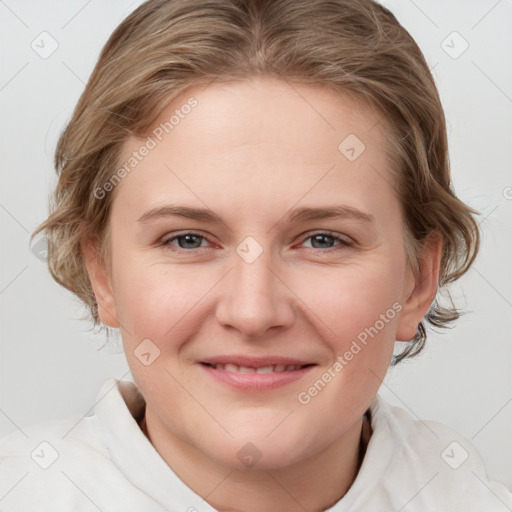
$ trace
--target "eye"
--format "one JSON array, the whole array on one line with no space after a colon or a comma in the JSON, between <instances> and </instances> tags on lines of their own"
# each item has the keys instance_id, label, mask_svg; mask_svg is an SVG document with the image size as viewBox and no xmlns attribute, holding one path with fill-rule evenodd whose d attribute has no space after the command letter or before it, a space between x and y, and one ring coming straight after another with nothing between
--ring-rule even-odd
<instances>
[{"instance_id":1,"label":"eye","mask_svg":"<svg viewBox=\"0 0 512 512\"><path fill-rule=\"evenodd\" d=\"M202 242L208 240L203 236L194 232L184 232L163 240L161 243L162 246L167 247L174 251L178 251L182 250L186 252L203 248ZM352 246L353 242L348 239L331 232L317 232L307 237L304 242L311 240L312 245L312 249L321 249L325 252L332 250L337 250L334 244L338 243L338 249Z\"/></svg>"},{"instance_id":2,"label":"eye","mask_svg":"<svg viewBox=\"0 0 512 512\"><path fill-rule=\"evenodd\" d=\"M348 247L352 246L353 242L334 233L330 232L319 232L311 235L304 240L304 242L311 239L312 243L312 248L314 249L337 250L330 241L338 242L339 248Z\"/></svg>"},{"instance_id":3,"label":"eye","mask_svg":"<svg viewBox=\"0 0 512 512\"><path fill-rule=\"evenodd\" d=\"M201 248L201 241L205 240L207 239L203 236L193 232L187 232L185 233L179 234L167 239L163 240L161 245L166 246L177 246L173 242L177 241L178 250L181 249L185 250L190 249L190 250L195 249Z\"/></svg>"}]
</instances>

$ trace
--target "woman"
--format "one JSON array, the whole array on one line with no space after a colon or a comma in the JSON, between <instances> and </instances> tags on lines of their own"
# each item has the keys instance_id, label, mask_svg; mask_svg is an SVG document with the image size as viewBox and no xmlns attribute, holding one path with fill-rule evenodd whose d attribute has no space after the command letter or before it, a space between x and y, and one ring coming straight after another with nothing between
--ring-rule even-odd
<instances>
[{"instance_id":1,"label":"woman","mask_svg":"<svg viewBox=\"0 0 512 512\"><path fill-rule=\"evenodd\" d=\"M55 153L59 178L52 214L39 228L49 239L49 268L54 278L88 304L93 322L120 330L134 383L108 380L100 392L94 415L83 419L40 425L1 441L4 510L148 510L191 511L495 510L512 505L512 496L502 484L488 480L482 460L469 441L441 423L419 421L383 400L377 392L389 366L420 352L426 339L426 321L441 328L456 320L459 313L436 302L438 290L463 275L475 260L480 240L474 211L456 197L450 181L445 121L436 86L418 46L390 12L372 1L149 0L125 19L108 40ZM403 343L403 352L393 359L395 341Z\"/></svg>"}]
</instances>

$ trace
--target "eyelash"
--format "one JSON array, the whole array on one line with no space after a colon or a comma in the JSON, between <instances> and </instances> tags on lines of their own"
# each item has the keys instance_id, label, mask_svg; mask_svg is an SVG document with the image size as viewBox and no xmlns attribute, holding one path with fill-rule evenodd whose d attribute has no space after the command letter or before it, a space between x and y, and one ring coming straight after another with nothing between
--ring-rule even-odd
<instances>
[{"instance_id":1,"label":"eyelash","mask_svg":"<svg viewBox=\"0 0 512 512\"><path fill-rule=\"evenodd\" d=\"M327 231L321 231L312 234L305 238L302 243L317 236L326 236L334 239L334 240L339 242L339 246L323 249L310 248L322 252L331 252L340 249L351 247L355 244L342 238L333 232ZM185 236L190 235L197 237L204 240L208 239L199 233L191 232L185 232L162 241L161 245L167 248L172 246L174 241ZM181 248L177 247L170 250L177 252L190 252L199 250L205 248L203 247L188 249Z\"/></svg>"}]
</instances>

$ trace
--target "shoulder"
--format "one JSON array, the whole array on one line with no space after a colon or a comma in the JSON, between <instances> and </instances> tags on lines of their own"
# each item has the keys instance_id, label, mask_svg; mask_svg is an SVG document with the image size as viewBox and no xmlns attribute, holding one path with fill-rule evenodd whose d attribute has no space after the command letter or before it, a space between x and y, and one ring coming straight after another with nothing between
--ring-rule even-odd
<instances>
[{"instance_id":1,"label":"shoulder","mask_svg":"<svg viewBox=\"0 0 512 512\"><path fill-rule=\"evenodd\" d=\"M137 428L130 408L140 407L140 401L137 396L133 384L119 382L110 378L101 389L92 415L42 423L14 431L0 440L0 507L3 512L24 512L45 510L59 512L99 510L100 503L109 509L128 510L135 504L143 509L144 498L139 491L131 486L120 464L112 450L112 425L116 427L114 435L120 437L116 441L121 450L128 453L132 446L123 439L124 433Z\"/></svg>"},{"instance_id":2,"label":"shoulder","mask_svg":"<svg viewBox=\"0 0 512 512\"><path fill-rule=\"evenodd\" d=\"M108 449L102 440L95 416L47 422L17 430L0 439L0 496L2 500L2 510L8 511L37 510L49 510L64 510L68 506L78 507L77 510L88 510L87 500L72 483L74 468L82 461L90 461L90 467L100 468L108 458Z\"/></svg>"},{"instance_id":3,"label":"shoulder","mask_svg":"<svg viewBox=\"0 0 512 512\"><path fill-rule=\"evenodd\" d=\"M371 406L373 434L368 447L369 462L380 466L382 490L394 497L393 506L401 507L408 503L404 510L458 510L473 511L482 510L491 511L512 508L512 493L501 483L489 479L484 462L471 441L447 425L436 421L419 419L411 410L391 405L378 395Z\"/></svg>"},{"instance_id":4,"label":"shoulder","mask_svg":"<svg viewBox=\"0 0 512 512\"><path fill-rule=\"evenodd\" d=\"M479 453L471 441L451 427L438 421L419 418L413 411L402 407L392 405L379 396L372 405L372 410L375 414L376 428L391 441L399 453L407 454L412 457L420 457L428 465L441 468L449 468L453 470L463 466L472 470L481 470L484 466L484 462Z\"/></svg>"},{"instance_id":5,"label":"shoulder","mask_svg":"<svg viewBox=\"0 0 512 512\"><path fill-rule=\"evenodd\" d=\"M93 415L43 423L18 430L0 439L0 506L2 512L39 512L43 511L60 512L85 512L101 510L142 510L161 511L166 510L151 497L153 477L145 480L146 490L133 483L144 479L148 457L155 460L158 468L167 467L140 430L137 420L143 410L144 402L135 385L127 381L108 379L98 393Z\"/></svg>"},{"instance_id":6,"label":"shoulder","mask_svg":"<svg viewBox=\"0 0 512 512\"><path fill-rule=\"evenodd\" d=\"M73 447L82 449L90 446L101 446L101 441L98 435L97 427L93 416L87 416L82 418L78 417L46 422L15 430L0 439L0 457L2 461L11 457L19 457L31 452L36 448L38 443L46 441L69 448ZM87 440L85 444L82 441Z\"/></svg>"}]
</instances>

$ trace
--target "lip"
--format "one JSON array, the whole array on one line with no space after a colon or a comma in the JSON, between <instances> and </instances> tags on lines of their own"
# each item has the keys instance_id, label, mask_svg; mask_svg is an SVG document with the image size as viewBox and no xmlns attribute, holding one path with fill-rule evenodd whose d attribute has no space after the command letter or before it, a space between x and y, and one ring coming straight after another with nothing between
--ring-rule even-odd
<instances>
[{"instance_id":1,"label":"lip","mask_svg":"<svg viewBox=\"0 0 512 512\"><path fill-rule=\"evenodd\" d=\"M230 387L241 391L254 392L266 391L276 389L288 385L301 379L309 373L316 364L309 361L286 357L277 356L275 357L252 357L241 355L227 355L203 359L198 363L200 368L209 376L219 382ZM228 371L222 368L215 368L211 365L222 365L229 364L239 366L254 368L262 368L270 366L281 365L288 366L292 365L301 367L300 369L288 370L266 373L245 373Z\"/></svg>"},{"instance_id":2,"label":"lip","mask_svg":"<svg viewBox=\"0 0 512 512\"><path fill-rule=\"evenodd\" d=\"M217 364L232 364L240 366L259 368L267 366L280 365L298 365L302 366L310 364L314 364L309 360L305 360L294 358L279 356L264 356L258 357L233 354L235 355L224 355L201 359L200 363Z\"/></svg>"}]
</instances>

